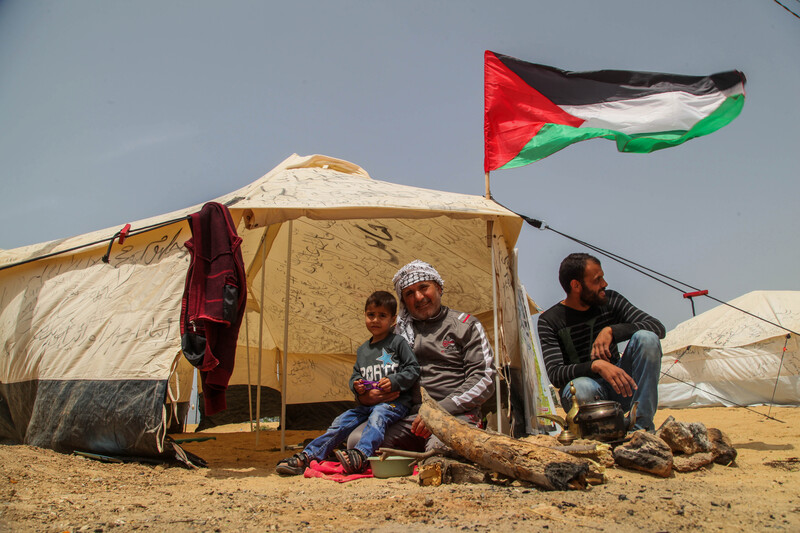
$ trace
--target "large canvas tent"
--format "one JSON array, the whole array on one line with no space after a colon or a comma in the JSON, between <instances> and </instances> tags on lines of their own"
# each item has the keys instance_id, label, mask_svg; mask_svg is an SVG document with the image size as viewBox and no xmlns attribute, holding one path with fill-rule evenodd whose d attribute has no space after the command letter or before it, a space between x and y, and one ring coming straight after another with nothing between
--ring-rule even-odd
<instances>
[{"instance_id":1,"label":"large canvas tent","mask_svg":"<svg viewBox=\"0 0 800 533\"><path fill-rule=\"evenodd\" d=\"M509 258L523 222L518 216L486 198L399 185L371 179L363 169L346 161L323 156L292 156L254 183L214 200L229 207L240 234L248 281L247 311L240 331L232 384L259 383L282 391L282 400L289 404L353 399L347 385L357 346L366 339L362 303L373 290L391 290L390 281L396 269L415 257L436 265L445 280L443 304L478 315L486 327L502 367L520 369L515 275ZM170 401L187 400L193 370L180 355L179 312L189 257L182 243L191 236L185 216L199 210L200 205L133 223L130 238L111 247L108 264L100 260L117 228L0 253L0 438L67 451L76 449L111 454L147 455L161 453Z\"/></svg>"},{"instance_id":2,"label":"large canvas tent","mask_svg":"<svg viewBox=\"0 0 800 533\"><path fill-rule=\"evenodd\" d=\"M800 405L800 350L796 336L785 330L726 305L720 305L679 325L667 334L663 342L662 377L659 383L659 406L672 408L720 405L750 405L774 403L780 405ZM754 291L730 301L731 305L794 331L800 331L800 291Z\"/></svg>"}]
</instances>

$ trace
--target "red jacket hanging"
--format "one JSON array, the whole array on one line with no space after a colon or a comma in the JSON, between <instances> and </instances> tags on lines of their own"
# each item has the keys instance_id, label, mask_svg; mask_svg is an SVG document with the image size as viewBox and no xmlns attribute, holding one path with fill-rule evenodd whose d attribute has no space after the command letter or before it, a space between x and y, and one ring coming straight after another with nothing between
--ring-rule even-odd
<instances>
[{"instance_id":1,"label":"red jacket hanging","mask_svg":"<svg viewBox=\"0 0 800 533\"><path fill-rule=\"evenodd\" d=\"M206 415L210 415L226 409L225 393L234 365L238 334L246 304L246 278L240 245L242 240L237 233L228 209L222 204L211 202L204 205L200 212L190 215L190 225L193 236L184 243L191 256L181 308L181 336L183 353L190 362L200 370Z\"/></svg>"}]
</instances>

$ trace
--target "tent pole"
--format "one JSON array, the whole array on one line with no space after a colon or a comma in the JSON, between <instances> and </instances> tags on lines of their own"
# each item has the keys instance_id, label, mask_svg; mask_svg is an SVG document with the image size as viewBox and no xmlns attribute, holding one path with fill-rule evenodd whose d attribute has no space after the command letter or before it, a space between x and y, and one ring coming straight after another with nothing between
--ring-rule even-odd
<instances>
[{"instance_id":1,"label":"tent pole","mask_svg":"<svg viewBox=\"0 0 800 533\"><path fill-rule=\"evenodd\" d=\"M490 172L486 171L488 172L485 172L485 198L487 199L491 199L490 182Z\"/></svg>"},{"instance_id":2,"label":"tent pole","mask_svg":"<svg viewBox=\"0 0 800 533\"><path fill-rule=\"evenodd\" d=\"M244 320L245 324L246 346L247 368L248 399L250 430L252 432L254 428L252 396L251 386L252 382L251 378L250 363L249 336L249 330L247 318L247 306L245 310Z\"/></svg>"},{"instance_id":3,"label":"tent pole","mask_svg":"<svg viewBox=\"0 0 800 533\"><path fill-rule=\"evenodd\" d=\"M282 359L281 381L281 452L285 451L286 410L287 378L288 356L288 340L289 318L289 304L291 273L291 257L292 243L293 221L290 219L288 229L288 237L286 267L285 297L284 318L283 361Z\"/></svg>"},{"instance_id":4,"label":"tent pole","mask_svg":"<svg viewBox=\"0 0 800 533\"><path fill-rule=\"evenodd\" d=\"M774 404L774 399L779 381L782 366L787 349L788 344L788 340L791 338L791 334L786 334L785 339L786 339L782 350L779 366L773 391L769 409L768 410L768 417L771 413L771 409Z\"/></svg>"},{"instance_id":5,"label":"tent pole","mask_svg":"<svg viewBox=\"0 0 800 533\"><path fill-rule=\"evenodd\" d=\"M502 419L500 385L500 362L499 343L498 320L498 307L495 259L495 245L493 235L493 221L489 221L487 225L488 234L487 237L491 239L492 290L493 300L494 343L494 348L496 371L495 377L497 418L497 432L502 434Z\"/></svg>"},{"instance_id":6,"label":"tent pole","mask_svg":"<svg viewBox=\"0 0 800 533\"><path fill-rule=\"evenodd\" d=\"M262 248L261 271L260 306L259 319L259 340L258 367L256 405L256 437L255 441L257 446L259 442L260 428L261 385L263 350L264 301L265 283L266 242L267 232L268 226L265 228L261 243Z\"/></svg>"}]
</instances>

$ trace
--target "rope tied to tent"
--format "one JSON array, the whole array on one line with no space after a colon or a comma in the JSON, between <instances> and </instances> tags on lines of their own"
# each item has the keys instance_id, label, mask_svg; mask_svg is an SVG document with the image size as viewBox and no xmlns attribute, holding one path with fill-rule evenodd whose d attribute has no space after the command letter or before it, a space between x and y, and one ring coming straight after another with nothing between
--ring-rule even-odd
<instances>
[{"instance_id":1,"label":"rope tied to tent","mask_svg":"<svg viewBox=\"0 0 800 533\"><path fill-rule=\"evenodd\" d=\"M619 255L577 238L556 230L543 221L517 213L515 213L532 226L543 231L548 230L585 247L597 253L669 287L682 293L683 297L690 300L694 316L694 297L704 296L720 304L731 308L774 326L792 334L800 336L800 333L790 329L778 323L762 317L719 299L711 295L708 290L700 289L688 283L678 280L667 275L623 257ZM677 286L681 284L684 288Z\"/></svg>"},{"instance_id":2,"label":"rope tied to tent","mask_svg":"<svg viewBox=\"0 0 800 533\"><path fill-rule=\"evenodd\" d=\"M683 298L690 300L692 308L692 317L696 316L695 307L693 298L697 296L704 296L708 295L708 290L703 290L699 291L689 292L683 294Z\"/></svg>"},{"instance_id":3,"label":"rope tied to tent","mask_svg":"<svg viewBox=\"0 0 800 533\"><path fill-rule=\"evenodd\" d=\"M737 403L723 396L704 389L697 385L679 378L664 371L661 371L661 378L665 377L669 377L683 384L687 385L693 389L730 403L734 406L750 411L771 420L781 423L785 423L785 422L774 417L769 414L762 413L748 406Z\"/></svg>"},{"instance_id":4,"label":"rope tied to tent","mask_svg":"<svg viewBox=\"0 0 800 533\"><path fill-rule=\"evenodd\" d=\"M786 334L784 345L782 349L780 361L776 379L774 387L770 404L769 413L771 413L771 408L774 403L774 399L776 392L778 383L780 376L785 355L787 350L788 342L792 335Z\"/></svg>"},{"instance_id":5,"label":"rope tied to tent","mask_svg":"<svg viewBox=\"0 0 800 533\"><path fill-rule=\"evenodd\" d=\"M122 245L129 233L131 226L129 222L119 231L112 237L108 245L107 251L102 258L103 263L109 264L109 258L114 241L118 238L120 246Z\"/></svg>"},{"instance_id":6,"label":"rope tied to tent","mask_svg":"<svg viewBox=\"0 0 800 533\"><path fill-rule=\"evenodd\" d=\"M772 399L773 402L788 341L792 334L800 335L796 332L782 325L759 316L710 295L708 290L703 290L627 259L597 246L559 231L551 227L543 221L515 213L532 226L542 231L548 230L586 247L595 252L661 283L682 293L684 299L689 299L692 306L692 313L695 317L694 297L705 296L718 303L724 305L788 332L784 346ZM775 421L784 422L771 416L771 404L768 414L763 414L747 406L739 404L718 394L705 390L694 384L673 376L669 372L689 350L692 346L687 346L666 371L662 371L659 380L666 376L671 378L694 389L728 402L738 407L743 408ZM693 290L688 291L664 280L666 280Z\"/></svg>"},{"instance_id":7,"label":"rope tied to tent","mask_svg":"<svg viewBox=\"0 0 800 533\"><path fill-rule=\"evenodd\" d=\"M104 263L109 264L110 252L114 241L119 238L119 244L123 243L125 239L144 233L162 228L163 227L190 219L190 215L181 217L135 229L130 229L130 224L126 224L123 228L112 236L106 253L102 259ZM92 247L107 242L109 238L104 238L99 240L58 251L30 258L11 264L0 266L0 271L65 254Z\"/></svg>"}]
</instances>

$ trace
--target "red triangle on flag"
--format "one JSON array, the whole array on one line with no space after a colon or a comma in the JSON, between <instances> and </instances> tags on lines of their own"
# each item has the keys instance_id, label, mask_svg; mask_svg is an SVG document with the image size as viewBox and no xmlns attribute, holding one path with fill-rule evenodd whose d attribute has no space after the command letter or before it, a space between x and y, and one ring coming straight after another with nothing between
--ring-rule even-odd
<instances>
[{"instance_id":1,"label":"red triangle on flag","mask_svg":"<svg viewBox=\"0 0 800 533\"><path fill-rule=\"evenodd\" d=\"M516 157L545 124L551 123L579 127L584 120L567 113L535 89L529 85L502 63L493 52L486 50L485 55L484 84L485 102L484 116L485 150L485 172L501 167Z\"/></svg>"}]
</instances>

